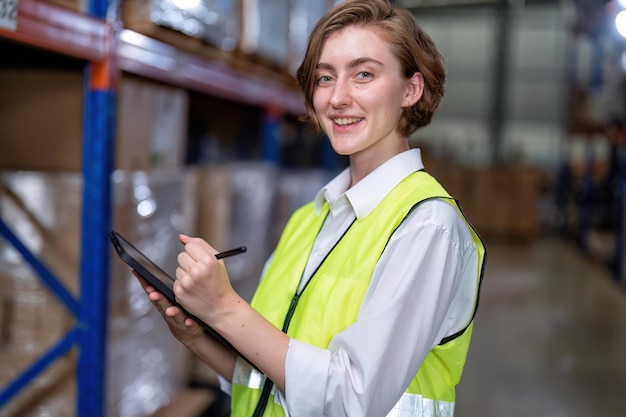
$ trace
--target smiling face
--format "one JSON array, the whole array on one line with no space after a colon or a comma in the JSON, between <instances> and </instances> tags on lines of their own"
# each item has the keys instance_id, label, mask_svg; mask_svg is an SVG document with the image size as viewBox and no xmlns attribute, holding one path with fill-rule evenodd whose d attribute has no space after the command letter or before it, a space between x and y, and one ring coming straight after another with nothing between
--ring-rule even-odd
<instances>
[{"instance_id":1,"label":"smiling face","mask_svg":"<svg viewBox=\"0 0 626 417\"><path fill-rule=\"evenodd\" d=\"M403 76L399 62L393 54L388 43L375 28L351 25L330 34L324 43L317 66L313 96L313 104L316 116L330 140L334 150L341 155L350 155L352 164L356 158L367 160L368 164L377 166L394 155L408 149L407 140L396 129L402 113L402 108L415 104L421 95L423 87L422 75L416 72L410 80Z\"/></svg>"}]
</instances>

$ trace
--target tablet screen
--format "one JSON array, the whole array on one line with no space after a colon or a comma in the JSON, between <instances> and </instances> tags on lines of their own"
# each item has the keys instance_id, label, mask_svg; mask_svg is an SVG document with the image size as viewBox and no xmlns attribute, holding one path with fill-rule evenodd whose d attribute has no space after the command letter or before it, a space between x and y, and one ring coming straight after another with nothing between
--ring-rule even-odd
<instances>
[{"instance_id":1,"label":"tablet screen","mask_svg":"<svg viewBox=\"0 0 626 417\"><path fill-rule=\"evenodd\" d=\"M155 264L140 251L118 233L113 230L110 234L111 240L119 256L130 266L138 272L161 292L172 302L174 298L173 291L173 286L174 278L168 274Z\"/></svg>"},{"instance_id":2,"label":"tablet screen","mask_svg":"<svg viewBox=\"0 0 626 417\"><path fill-rule=\"evenodd\" d=\"M165 284L171 288L174 281L174 278L169 275L155 264L142 253L131 244L118 234L116 232L116 236L120 245L121 245L123 250L126 252L135 260Z\"/></svg>"}]
</instances>

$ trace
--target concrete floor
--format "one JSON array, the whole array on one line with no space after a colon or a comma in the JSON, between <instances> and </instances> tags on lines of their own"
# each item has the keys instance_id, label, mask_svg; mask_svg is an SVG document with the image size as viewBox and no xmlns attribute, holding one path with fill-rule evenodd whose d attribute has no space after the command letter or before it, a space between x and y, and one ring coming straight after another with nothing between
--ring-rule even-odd
<instances>
[{"instance_id":1,"label":"concrete floor","mask_svg":"<svg viewBox=\"0 0 626 417\"><path fill-rule=\"evenodd\" d=\"M577 250L573 242L554 238L543 238L529 245L519 245L488 242L488 261L472 343L462 382L458 387L456 417L626 417L626 290L626 285L619 286L612 281L607 268L591 261Z\"/></svg>"}]
</instances>

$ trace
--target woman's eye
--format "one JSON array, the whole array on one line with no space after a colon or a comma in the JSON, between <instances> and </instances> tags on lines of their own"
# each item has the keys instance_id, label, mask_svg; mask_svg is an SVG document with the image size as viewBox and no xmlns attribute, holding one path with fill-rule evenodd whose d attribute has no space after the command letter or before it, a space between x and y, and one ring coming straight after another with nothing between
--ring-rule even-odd
<instances>
[{"instance_id":1,"label":"woman's eye","mask_svg":"<svg viewBox=\"0 0 626 417\"><path fill-rule=\"evenodd\" d=\"M371 72L363 71L358 73L357 78L364 79L371 78L372 76Z\"/></svg>"},{"instance_id":2,"label":"woman's eye","mask_svg":"<svg viewBox=\"0 0 626 417\"><path fill-rule=\"evenodd\" d=\"M330 83L333 81L333 77L332 77L329 75L319 75L315 80L315 85L326 84Z\"/></svg>"}]
</instances>

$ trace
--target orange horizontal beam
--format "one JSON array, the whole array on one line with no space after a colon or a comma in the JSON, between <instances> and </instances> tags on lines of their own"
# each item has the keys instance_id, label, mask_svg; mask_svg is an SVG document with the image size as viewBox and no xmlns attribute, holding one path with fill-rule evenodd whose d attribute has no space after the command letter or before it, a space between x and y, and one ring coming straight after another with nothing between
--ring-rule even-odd
<instances>
[{"instance_id":1,"label":"orange horizontal beam","mask_svg":"<svg viewBox=\"0 0 626 417\"><path fill-rule=\"evenodd\" d=\"M277 80L271 80L265 77L232 68L225 64L183 51L173 46L130 30L126 29L120 32L117 42L117 59L120 70L158 80L199 92L237 102L256 106L276 108L291 114L299 115L305 113L304 98L300 91L289 87Z\"/></svg>"},{"instance_id":2,"label":"orange horizontal beam","mask_svg":"<svg viewBox=\"0 0 626 417\"><path fill-rule=\"evenodd\" d=\"M0 38L11 39L28 45L94 62L101 61L106 58L108 29L106 23L89 15L68 9L51 3L34 0L18 0L17 5L17 28L13 31L0 28Z\"/></svg>"},{"instance_id":3,"label":"orange horizontal beam","mask_svg":"<svg viewBox=\"0 0 626 417\"><path fill-rule=\"evenodd\" d=\"M108 39L112 32L106 22L82 13L40 0L18 0L17 26L15 30L0 29L0 38L10 39L32 46L97 63L91 82L93 88L104 89L112 88L110 71L120 70L241 103L276 109L292 114L304 114L305 110L302 94L297 89L291 88L277 80L271 80L259 75L232 68L227 65L183 51L173 46L130 30L124 29L119 32L117 39ZM116 42L113 57L108 56L109 42ZM110 58L115 60L115 70L111 68Z\"/></svg>"}]
</instances>

